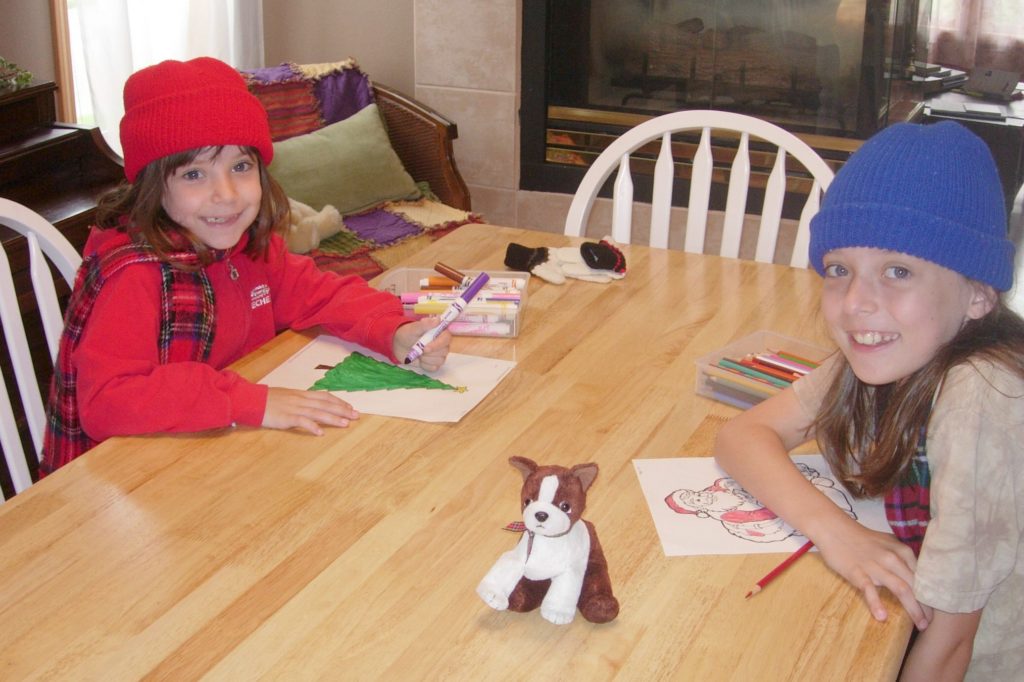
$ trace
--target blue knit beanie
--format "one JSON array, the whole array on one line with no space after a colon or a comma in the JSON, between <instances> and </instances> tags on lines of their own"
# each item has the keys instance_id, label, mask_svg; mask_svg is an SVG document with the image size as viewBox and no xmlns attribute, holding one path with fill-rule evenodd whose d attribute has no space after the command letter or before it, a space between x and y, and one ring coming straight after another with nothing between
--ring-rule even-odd
<instances>
[{"instance_id":1,"label":"blue knit beanie","mask_svg":"<svg viewBox=\"0 0 1024 682\"><path fill-rule=\"evenodd\" d=\"M1012 286L1014 246L1007 237L1007 219L1000 180L991 153L983 141L958 123L945 121L929 125L899 123L884 129L866 141L839 171L824 196L820 210L811 221L810 263L824 276L823 258L830 250L849 247L870 247L901 252L930 261L1005 292Z\"/></svg>"}]
</instances>

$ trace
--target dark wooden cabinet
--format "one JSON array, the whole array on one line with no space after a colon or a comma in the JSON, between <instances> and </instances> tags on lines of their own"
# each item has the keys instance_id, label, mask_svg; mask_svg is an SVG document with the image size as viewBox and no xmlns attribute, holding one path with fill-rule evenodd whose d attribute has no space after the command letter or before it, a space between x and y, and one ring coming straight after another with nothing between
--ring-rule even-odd
<instances>
[{"instance_id":1,"label":"dark wooden cabinet","mask_svg":"<svg viewBox=\"0 0 1024 682\"><path fill-rule=\"evenodd\" d=\"M107 145L97 129L56 121L54 98L57 86L47 81L16 89L0 89L0 196L19 202L37 211L64 233L77 248L82 248L88 225L94 217L97 198L123 180L123 170L120 159ZM12 232L4 228L0 235L5 244L10 240Z\"/></svg>"},{"instance_id":2,"label":"dark wooden cabinet","mask_svg":"<svg viewBox=\"0 0 1024 682\"><path fill-rule=\"evenodd\" d=\"M56 85L46 82L13 89L0 89L0 196L20 203L36 211L57 227L80 253L95 215L97 201L102 194L115 187L124 177L119 157L106 145L98 130L57 121L55 102ZM52 372L48 351L40 324L28 272L28 257L24 238L4 225L0 218L0 240L9 259L38 381L45 394ZM13 403L26 451L34 452L25 426L5 342L0 338L0 368ZM54 270L54 279L59 297L64 301L70 292L64 280ZM9 495L10 489L6 471L0 466L0 484Z\"/></svg>"}]
</instances>

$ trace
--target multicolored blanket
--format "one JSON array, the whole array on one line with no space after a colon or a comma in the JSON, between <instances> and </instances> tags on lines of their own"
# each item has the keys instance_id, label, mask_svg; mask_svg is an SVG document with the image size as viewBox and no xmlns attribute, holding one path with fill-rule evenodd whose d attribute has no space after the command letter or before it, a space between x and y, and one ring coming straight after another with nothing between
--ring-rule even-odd
<instances>
[{"instance_id":1,"label":"multicolored blanket","mask_svg":"<svg viewBox=\"0 0 1024 682\"><path fill-rule=\"evenodd\" d=\"M259 99L268 113L272 139L276 142L313 131L325 126L345 119L374 101L370 80L352 58L338 62L302 65L291 63L283 63L277 66L241 71L251 92Z\"/></svg>"},{"instance_id":2,"label":"multicolored blanket","mask_svg":"<svg viewBox=\"0 0 1024 682\"><path fill-rule=\"evenodd\" d=\"M416 201L389 202L363 213L343 216L343 231L320 242L319 247L309 252L319 268L345 275L355 274L367 279L374 277L425 246L465 224L485 222L479 215L451 207L432 199L424 198Z\"/></svg>"},{"instance_id":3,"label":"multicolored blanket","mask_svg":"<svg viewBox=\"0 0 1024 682\"><path fill-rule=\"evenodd\" d=\"M366 212L342 216L343 228L341 232L320 242L319 247L308 253L321 269L346 274L357 274L369 280L421 248L464 224L485 222L479 215L453 208L438 201L425 183L418 183L426 198L415 201L387 202ZM250 90L261 100L267 110L273 140L278 141L304 134L349 117L374 100L370 80L353 58L339 62L301 65L289 63L242 72Z\"/></svg>"}]
</instances>

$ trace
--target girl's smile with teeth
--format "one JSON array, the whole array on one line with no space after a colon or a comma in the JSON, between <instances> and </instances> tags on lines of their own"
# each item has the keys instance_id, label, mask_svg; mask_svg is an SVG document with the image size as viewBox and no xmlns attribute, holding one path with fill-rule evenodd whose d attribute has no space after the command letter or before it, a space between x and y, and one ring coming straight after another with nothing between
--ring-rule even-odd
<instances>
[{"instance_id":1,"label":"girl's smile with teeth","mask_svg":"<svg viewBox=\"0 0 1024 682\"><path fill-rule=\"evenodd\" d=\"M821 308L835 343L843 353L857 377L866 384L881 385L901 380L916 372L947 342L953 337L967 319L979 314L975 302L977 286L958 273L931 262L902 253L867 247L847 247L828 252L823 259L824 273Z\"/></svg>"},{"instance_id":2,"label":"girl's smile with teeth","mask_svg":"<svg viewBox=\"0 0 1024 682\"><path fill-rule=\"evenodd\" d=\"M872 346L888 343L899 338L899 334L870 331L868 332L854 332L850 334L858 344Z\"/></svg>"},{"instance_id":3,"label":"girl's smile with teeth","mask_svg":"<svg viewBox=\"0 0 1024 682\"><path fill-rule=\"evenodd\" d=\"M207 246L214 249L229 249L235 246L257 217L262 196L259 169L254 159L245 149L238 147L212 148L202 152L191 162L178 168L166 181L162 205L169 217Z\"/></svg>"}]
</instances>

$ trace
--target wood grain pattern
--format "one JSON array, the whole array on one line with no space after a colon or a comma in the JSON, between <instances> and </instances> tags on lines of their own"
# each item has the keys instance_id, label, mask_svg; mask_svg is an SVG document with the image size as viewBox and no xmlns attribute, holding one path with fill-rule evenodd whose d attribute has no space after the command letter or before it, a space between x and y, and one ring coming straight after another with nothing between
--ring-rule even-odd
<instances>
[{"instance_id":1,"label":"wood grain pattern","mask_svg":"<svg viewBox=\"0 0 1024 682\"><path fill-rule=\"evenodd\" d=\"M823 343L817 312L817 276L814 271L629 246L627 278L610 285L532 282L523 334L514 340L456 338L454 350L517 359L518 365L490 396L458 424L430 424L371 416L322 436L241 428L194 435L112 439L0 508L0 667L4 678L209 679L297 678L370 679L882 680L895 678L911 627L893 599L889 623L875 623L852 589L828 571L816 554L807 555L754 600L743 599L748 587L779 562L780 555L676 558L664 557L630 459L709 454L715 431L735 410L694 395L695 358L762 327ZM597 526L622 608L617 621L598 627L578 618L569 626L552 626L536 614L497 613L486 607L473 590L495 559L518 539L501 528L518 517L519 476L506 462L514 454L566 465L595 460L601 467L585 516ZM506 243L564 245L566 237L473 224L427 247L410 265L429 267L438 260L460 267L500 269ZM258 379L305 343L310 336L288 332L236 365L245 376Z\"/></svg>"}]
</instances>

